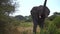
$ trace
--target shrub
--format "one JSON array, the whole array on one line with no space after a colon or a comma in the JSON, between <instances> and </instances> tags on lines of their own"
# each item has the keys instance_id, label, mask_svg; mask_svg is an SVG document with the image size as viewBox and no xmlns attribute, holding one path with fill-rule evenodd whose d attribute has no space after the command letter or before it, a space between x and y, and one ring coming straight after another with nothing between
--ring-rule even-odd
<instances>
[{"instance_id":1,"label":"shrub","mask_svg":"<svg viewBox=\"0 0 60 34\"><path fill-rule=\"evenodd\" d=\"M58 27L56 28L60 28L60 16L57 16L53 21L53 23Z\"/></svg>"}]
</instances>

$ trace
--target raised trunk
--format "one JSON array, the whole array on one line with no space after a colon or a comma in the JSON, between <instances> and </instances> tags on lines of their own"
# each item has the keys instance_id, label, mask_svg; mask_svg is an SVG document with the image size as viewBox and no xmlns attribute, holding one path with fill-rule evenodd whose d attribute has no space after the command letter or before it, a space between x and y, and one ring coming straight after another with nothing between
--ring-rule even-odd
<instances>
[{"instance_id":1,"label":"raised trunk","mask_svg":"<svg viewBox=\"0 0 60 34\"><path fill-rule=\"evenodd\" d=\"M46 14L46 6L47 0L45 0L44 3L42 11L42 13L44 16L45 18Z\"/></svg>"},{"instance_id":2,"label":"raised trunk","mask_svg":"<svg viewBox=\"0 0 60 34\"><path fill-rule=\"evenodd\" d=\"M41 13L46 13L44 11L45 11L47 0L45 0L44 3L43 7L43 12Z\"/></svg>"},{"instance_id":3,"label":"raised trunk","mask_svg":"<svg viewBox=\"0 0 60 34\"><path fill-rule=\"evenodd\" d=\"M46 6L47 0L45 0L44 5L45 8Z\"/></svg>"}]
</instances>

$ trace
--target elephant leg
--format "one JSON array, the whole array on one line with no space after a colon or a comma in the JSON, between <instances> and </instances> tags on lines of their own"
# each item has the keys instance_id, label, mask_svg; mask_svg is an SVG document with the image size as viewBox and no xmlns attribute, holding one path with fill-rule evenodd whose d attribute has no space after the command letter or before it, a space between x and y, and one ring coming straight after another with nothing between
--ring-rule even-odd
<instances>
[{"instance_id":1,"label":"elephant leg","mask_svg":"<svg viewBox=\"0 0 60 34\"><path fill-rule=\"evenodd\" d=\"M40 18L39 21L40 33L41 34L43 34L44 26L44 19Z\"/></svg>"},{"instance_id":2,"label":"elephant leg","mask_svg":"<svg viewBox=\"0 0 60 34\"><path fill-rule=\"evenodd\" d=\"M44 26L44 19L41 19L40 17L38 24L40 28L43 28Z\"/></svg>"},{"instance_id":3,"label":"elephant leg","mask_svg":"<svg viewBox=\"0 0 60 34\"><path fill-rule=\"evenodd\" d=\"M37 24L38 26L37 20L35 17L33 20L33 34L36 34Z\"/></svg>"},{"instance_id":4,"label":"elephant leg","mask_svg":"<svg viewBox=\"0 0 60 34\"><path fill-rule=\"evenodd\" d=\"M41 21L39 21L40 25L39 25L42 30L44 27L45 16L43 14L39 20Z\"/></svg>"},{"instance_id":5,"label":"elephant leg","mask_svg":"<svg viewBox=\"0 0 60 34\"><path fill-rule=\"evenodd\" d=\"M37 25L34 25L33 28L33 34L36 34Z\"/></svg>"}]
</instances>

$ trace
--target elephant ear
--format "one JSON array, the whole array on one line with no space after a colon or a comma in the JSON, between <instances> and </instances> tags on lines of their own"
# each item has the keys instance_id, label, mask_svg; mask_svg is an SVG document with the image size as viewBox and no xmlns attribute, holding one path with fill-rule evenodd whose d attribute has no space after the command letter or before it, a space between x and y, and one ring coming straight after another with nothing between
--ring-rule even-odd
<instances>
[{"instance_id":1,"label":"elephant ear","mask_svg":"<svg viewBox=\"0 0 60 34\"><path fill-rule=\"evenodd\" d=\"M35 14L36 12L37 14L37 8L39 7L35 6L37 7L33 7L31 11L31 13Z\"/></svg>"},{"instance_id":2,"label":"elephant ear","mask_svg":"<svg viewBox=\"0 0 60 34\"><path fill-rule=\"evenodd\" d=\"M49 16L50 12L50 11L48 7L46 7L46 9Z\"/></svg>"},{"instance_id":3,"label":"elephant ear","mask_svg":"<svg viewBox=\"0 0 60 34\"><path fill-rule=\"evenodd\" d=\"M45 17L49 17L48 16L50 13L50 11L48 7L46 7L45 10Z\"/></svg>"}]
</instances>

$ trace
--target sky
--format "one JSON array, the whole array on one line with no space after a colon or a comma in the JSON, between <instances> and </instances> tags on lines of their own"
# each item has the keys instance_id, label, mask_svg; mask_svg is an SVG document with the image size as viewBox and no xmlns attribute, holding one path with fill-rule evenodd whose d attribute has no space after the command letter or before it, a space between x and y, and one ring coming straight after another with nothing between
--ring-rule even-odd
<instances>
[{"instance_id":1,"label":"sky","mask_svg":"<svg viewBox=\"0 0 60 34\"><path fill-rule=\"evenodd\" d=\"M17 4L19 4L19 7L15 8L19 11L14 12L11 16L21 15L24 16L29 16L30 14L31 9L35 6L43 5L45 0L16 0ZM60 0L47 0L47 4L46 5L50 10L50 15L51 15L55 12L59 12L60 10Z\"/></svg>"}]
</instances>

